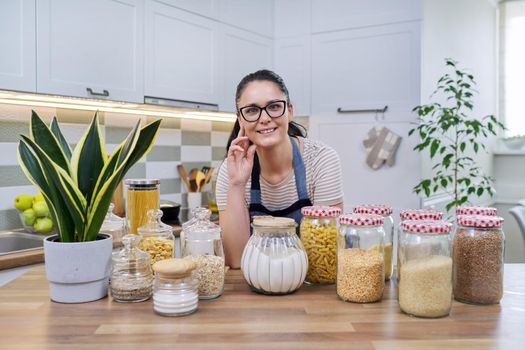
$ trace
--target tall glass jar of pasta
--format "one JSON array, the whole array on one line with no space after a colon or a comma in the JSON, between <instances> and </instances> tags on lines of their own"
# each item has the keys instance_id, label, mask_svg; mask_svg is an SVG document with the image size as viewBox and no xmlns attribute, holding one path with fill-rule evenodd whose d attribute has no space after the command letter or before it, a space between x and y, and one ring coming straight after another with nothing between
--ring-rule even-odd
<instances>
[{"instance_id":1,"label":"tall glass jar of pasta","mask_svg":"<svg viewBox=\"0 0 525 350\"><path fill-rule=\"evenodd\" d=\"M129 234L138 234L137 229L147 223L148 219L147 212L151 209L159 209L160 191L160 180L156 179L128 179L124 181L126 193L126 221Z\"/></svg>"},{"instance_id":2,"label":"tall glass jar of pasta","mask_svg":"<svg viewBox=\"0 0 525 350\"><path fill-rule=\"evenodd\" d=\"M321 206L308 206L301 209L303 217L300 226L300 234L302 242L307 254L309 263L306 278L306 283L335 283L336 277L337 229L337 216L341 213L341 209L337 207Z\"/></svg>"},{"instance_id":3,"label":"tall glass jar of pasta","mask_svg":"<svg viewBox=\"0 0 525 350\"><path fill-rule=\"evenodd\" d=\"M394 247L394 223L392 215L392 207L384 205L361 205L353 208L354 213L363 214L376 215L380 215L383 219L383 226L385 234L384 244L385 280L390 280L392 274L393 268L393 264L392 259Z\"/></svg>"}]
</instances>

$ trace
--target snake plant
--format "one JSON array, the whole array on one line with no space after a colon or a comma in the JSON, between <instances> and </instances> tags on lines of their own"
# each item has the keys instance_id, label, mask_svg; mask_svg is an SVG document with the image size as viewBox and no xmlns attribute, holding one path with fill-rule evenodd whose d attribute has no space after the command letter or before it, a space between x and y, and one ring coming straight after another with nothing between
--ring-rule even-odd
<instances>
[{"instance_id":1,"label":"snake plant","mask_svg":"<svg viewBox=\"0 0 525 350\"><path fill-rule=\"evenodd\" d=\"M27 177L42 193L48 205L54 223L61 242L79 242L96 240L115 190L129 169L151 150L162 120L158 120L141 127L140 120L127 137L111 154L107 154L96 113L76 147L72 150L63 135L56 118L53 118L49 128L33 110L30 122L30 136L22 135L18 145L18 161Z\"/></svg>"}]
</instances>

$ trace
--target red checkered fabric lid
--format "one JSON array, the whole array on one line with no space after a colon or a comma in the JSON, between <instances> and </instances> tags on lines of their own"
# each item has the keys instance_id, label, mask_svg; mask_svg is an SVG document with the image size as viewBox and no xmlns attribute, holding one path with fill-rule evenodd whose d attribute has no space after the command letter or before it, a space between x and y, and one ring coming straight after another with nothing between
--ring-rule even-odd
<instances>
[{"instance_id":1,"label":"red checkered fabric lid","mask_svg":"<svg viewBox=\"0 0 525 350\"><path fill-rule=\"evenodd\" d=\"M497 209L492 207L470 206L462 206L456 208L456 214L459 215L481 215L492 216L497 215Z\"/></svg>"},{"instance_id":2,"label":"red checkered fabric lid","mask_svg":"<svg viewBox=\"0 0 525 350\"><path fill-rule=\"evenodd\" d=\"M480 215L461 215L456 217L456 222L457 220L458 225L475 227L484 228L495 228L503 226L504 219L498 216Z\"/></svg>"},{"instance_id":3,"label":"red checkered fabric lid","mask_svg":"<svg viewBox=\"0 0 525 350\"><path fill-rule=\"evenodd\" d=\"M373 205L366 204L365 205L361 205L354 207L353 212L356 213L363 214L367 214L386 215L390 215L392 212L392 207L384 205L379 205L371 204Z\"/></svg>"},{"instance_id":4,"label":"red checkered fabric lid","mask_svg":"<svg viewBox=\"0 0 525 350\"><path fill-rule=\"evenodd\" d=\"M306 216L332 217L334 217L340 215L342 211L339 207L323 206L306 206L302 208L301 209L301 213Z\"/></svg>"},{"instance_id":5,"label":"red checkered fabric lid","mask_svg":"<svg viewBox=\"0 0 525 350\"><path fill-rule=\"evenodd\" d=\"M435 220L407 220L400 223L404 231L410 233L418 233L441 234L446 234L450 232L452 227L451 223L445 221Z\"/></svg>"},{"instance_id":6,"label":"red checkered fabric lid","mask_svg":"<svg viewBox=\"0 0 525 350\"><path fill-rule=\"evenodd\" d=\"M438 211L423 209L407 209L405 210L401 210L400 214L400 218L402 219L409 220L442 220L443 216L443 213Z\"/></svg>"},{"instance_id":7,"label":"red checkered fabric lid","mask_svg":"<svg viewBox=\"0 0 525 350\"><path fill-rule=\"evenodd\" d=\"M382 225L384 221L382 216L371 214L358 214L353 213L349 214L344 214L338 217L341 224L347 225L362 226L373 226Z\"/></svg>"}]
</instances>

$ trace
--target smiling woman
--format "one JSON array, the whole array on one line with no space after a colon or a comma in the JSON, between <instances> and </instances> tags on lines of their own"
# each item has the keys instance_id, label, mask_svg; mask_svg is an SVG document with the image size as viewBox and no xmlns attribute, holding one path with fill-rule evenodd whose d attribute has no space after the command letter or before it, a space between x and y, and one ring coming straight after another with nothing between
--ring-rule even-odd
<instances>
[{"instance_id":1,"label":"smiling woman","mask_svg":"<svg viewBox=\"0 0 525 350\"><path fill-rule=\"evenodd\" d=\"M237 119L227 145L227 158L220 168L217 183L216 195L221 227L223 231L226 261L233 268L239 268L242 253L250 234L250 221L252 217L262 215L282 216L293 218L298 224L301 219L301 207L315 205L343 206L342 178L339 157L333 149L319 142L307 139L305 129L293 121L294 114L288 91L281 77L269 70L261 70L245 76L238 85L236 96Z\"/></svg>"}]
</instances>

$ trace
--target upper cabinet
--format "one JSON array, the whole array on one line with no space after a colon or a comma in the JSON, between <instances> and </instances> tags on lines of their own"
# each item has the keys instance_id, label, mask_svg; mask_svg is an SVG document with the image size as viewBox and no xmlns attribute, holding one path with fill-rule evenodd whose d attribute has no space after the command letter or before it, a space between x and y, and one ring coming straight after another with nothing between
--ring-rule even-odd
<instances>
[{"instance_id":1,"label":"upper cabinet","mask_svg":"<svg viewBox=\"0 0 525 350\"><path fill-rule=\"evenodd\" d=\"M143 64L144 46L144 0L38 0L37 5L37 92L81 97L98 98L136 102L143 102L144 68Z\"/></svg>"},{"instance_id":2,"label":"upper cabinet","mask_svg":"<svg viewBox=\"0 0 525 350\"><path fill-rule=\"evenodd\" d=\"M217 19L219 14L219 0L160 0L156 0L156 2L163 3L169 6L174 7L188 11L203 16L215 19Z\"/></svg>"},{"instance_id":3,"label":"upper cabinet","mask_svg":"<svg viewBox=\"0 0 525 350\"><path fill-rule=\"evenodd\" d=\"M187 12L166 4L162 1L148 1L146 13L146 44L145 95L150 96L217 104L219 99L217 86L218 54L219 49L218 38L218 23L210 19Z\"/></svg>"},{"instance_id":4,"label":"upper cabinet","mask_svg":"<svg viewBox=\"0 0 525 350\"><path fill-rule=\"evenodd\" d=\"M35 19L35 0L5 0L0 2L0 47L2 51L0 55L0 89L7 89L34 92L36 91Z\"/></svg>"},{"instance_id":5,"label":"upper cabinet","mask_svg":"<svg viewBox=\"0 0 525 350\"><path fill-rule=\"evenodd\" d=\"M273 37L274 0L219 0L219 20L224 23L237 27L271 38Z\"/></svg>"}]
</instances>

